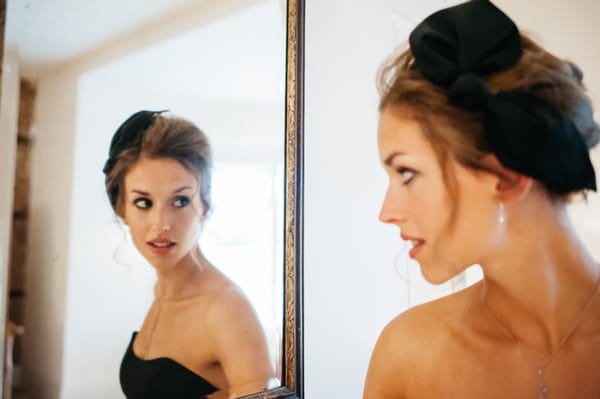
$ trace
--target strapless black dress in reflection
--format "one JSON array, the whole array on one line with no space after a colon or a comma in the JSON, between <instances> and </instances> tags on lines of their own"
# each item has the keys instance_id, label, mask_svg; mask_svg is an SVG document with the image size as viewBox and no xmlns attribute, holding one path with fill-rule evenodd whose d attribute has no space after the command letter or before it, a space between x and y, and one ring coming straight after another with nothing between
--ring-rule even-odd
<instances>
[{"instance_id":1,"label":"strapless black dress in reflection","mask_svg":"<svg viewBox=\"0 0 600 399\"><path fill-rule=\"evenodd\" d=\"M121 387L127 399L205 399L207 395L217 391L217 388L201 377L172 359L165 357L148 360L138 358L133 351L133 342L137 332L134 332L120 367L120 381Z\"/></svg>"}]
</instances>

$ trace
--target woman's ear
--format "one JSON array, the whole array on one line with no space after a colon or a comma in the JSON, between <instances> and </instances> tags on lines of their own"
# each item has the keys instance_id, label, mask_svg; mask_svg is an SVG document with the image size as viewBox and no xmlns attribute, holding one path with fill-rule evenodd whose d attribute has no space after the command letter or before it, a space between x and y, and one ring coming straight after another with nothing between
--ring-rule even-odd
<instances>
[{"instance_id":1,"label":"woman's ear","mask_svg":"<svg viewBox=\"0 0 600 399\"><path fill-rule=\"evenodd\" d=\"M495 188L496 194L499 200L505 204L517 202L526 196L531 191L534 181L534 179L513 170L502 165L495 155L489 154L482 159L482 163L491 173L495 174L498 178Z\"/></svg>"},{"instance_id":2,"label":"woman's ear","mask_svg":"<svg viewBox=\"0 0 600 399\"><path fill-rule=\"evenodd\" d=\"M210 193L203 193L205 194L201 194L201 208L202 206L201 222L205 221L210 210L209 206L212 204L212 198Z\"/></svg>"}]
</instances>

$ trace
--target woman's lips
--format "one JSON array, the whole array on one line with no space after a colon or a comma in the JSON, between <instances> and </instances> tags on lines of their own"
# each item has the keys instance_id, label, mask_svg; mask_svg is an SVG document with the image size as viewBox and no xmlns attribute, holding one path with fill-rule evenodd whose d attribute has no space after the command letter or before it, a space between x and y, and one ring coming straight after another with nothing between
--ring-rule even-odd
<instances>
[{"instance_id":1,"label":"woman's lips","mask_svg":"<svg viewBox=\"0 0 600 399\"><path fill-rule=\"evenodd\" d=\"M423 246L425 242L425 240L412 237L408 236L402 234L401 237L404 240L409 242L412 246L411 250L409 252L409 257L413 259L415 259L415 258L417 254Z\"/></svg>"},{"instance_id":2,"label":"woman's lips","mask_svg":"<svg viewBox=\"0 0 600 399\"><path fill-rule=\"evenodd\" d=\"M158 239L147 242L147 244L152 252L158 254L165 254L175 247L176 243L167 239Z\"/></svg>"}]
</instances>

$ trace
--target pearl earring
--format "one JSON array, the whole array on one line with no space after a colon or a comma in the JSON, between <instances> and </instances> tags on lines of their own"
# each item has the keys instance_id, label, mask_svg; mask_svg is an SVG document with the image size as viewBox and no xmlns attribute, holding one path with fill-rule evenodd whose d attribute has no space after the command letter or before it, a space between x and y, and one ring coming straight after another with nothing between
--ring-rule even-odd
<instances>
[{"instance_id":1,"label":"pearl earring","mask_svg":"<svg viewBox=\"0 0 600 399\"><path fill-rule=\"evenodd\" d=\"M505 213L505 208L503 203L501 202L500 201L499 206L498 221L500 224L504 224L506 220Z\"/></svg>"}]
</instances>

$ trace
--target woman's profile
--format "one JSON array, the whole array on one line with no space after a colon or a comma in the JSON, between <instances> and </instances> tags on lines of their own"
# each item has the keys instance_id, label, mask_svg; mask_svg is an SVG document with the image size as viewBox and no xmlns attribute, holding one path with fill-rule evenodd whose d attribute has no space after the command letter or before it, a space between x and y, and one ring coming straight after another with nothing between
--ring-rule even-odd
<instances>
[{"instance_id":1,"label":"woman's profile","mask_svg":"<svg viewBox=\"0 0 600 399\"><path fill-rule=\"evenodd\" d=\"M122 389L128 399L171 399L232 398L263 390L274 376L263 330L249 301L238 287L205 258L198 244L199 233L211 205L211 154L208 141L204 133L191 123L182 119L162 116L162 112L141 111L132 115L119 127L110 144L109 157L104 167L106 191L113 209L128 229L135 246L157 273L153 302L139 331L134 333L121 363L120 380Z\"/></svg>"},{"instance_id":2,"label":"woman's profile","mask_svg":"<svg viewBox=\"0 0 600 399\"><path fill-rule=\"evenodd\" d=\"M418 262L422 275L434 285L448 280L475 263L482 266L483 280L461 291L410 309L396 317L384 328L373 351L364 389L364 398L600 398L600 267L573 229L566 207L571 197L596 189L596 178L588 152L598 141L600 129L593 119L592 106L584 91L582 71L572 63L555 57L519 31L511 19L488 0L474 0L433 13L414 29L409 38L410 48L387 62L381 70L378 145L381 162L390 180L380 214L381 221L399 226L401 238L411 246L409 256Z\"/></svg>"}]
</instances>

